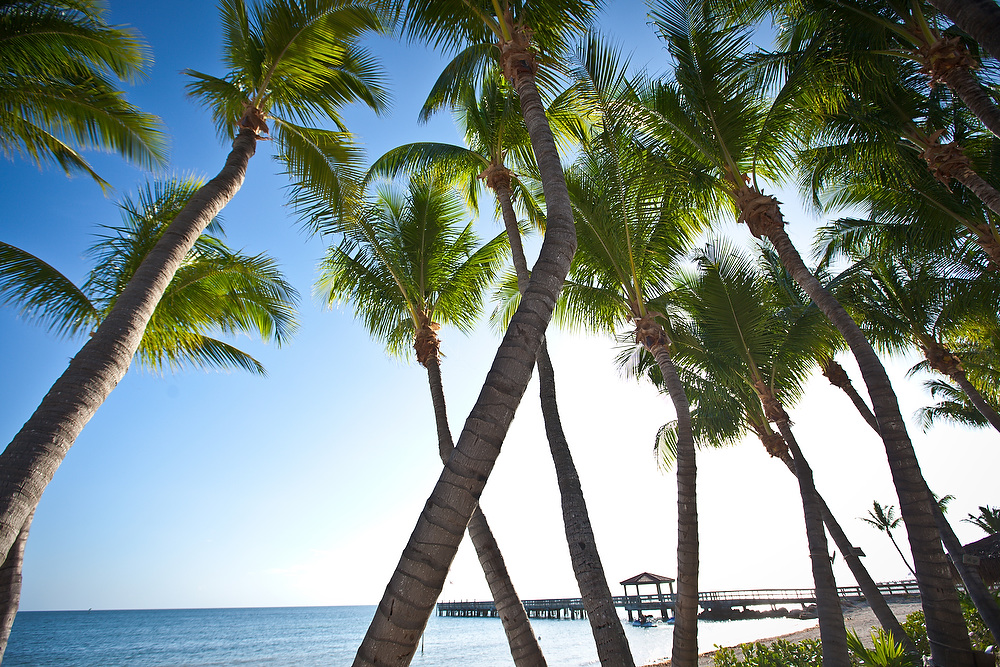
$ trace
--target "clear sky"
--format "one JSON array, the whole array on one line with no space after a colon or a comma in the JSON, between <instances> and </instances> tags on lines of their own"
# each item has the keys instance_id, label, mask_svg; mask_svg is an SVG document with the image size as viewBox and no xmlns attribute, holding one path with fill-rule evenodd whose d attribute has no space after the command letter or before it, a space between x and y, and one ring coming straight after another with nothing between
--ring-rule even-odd
<instances>
[{"instance_id":1,"label":"clear sky","mask_svg":"<svg viewBox=\"0 0 1000 667\"><path fill-rule=\"evenodd\" d=\"M376 604L440 469L425 370L388 358L345 310L325 310L311 293L322 244L307 237L283 203L285 181L262 141L243 189L222 213L230 246L273 255L302 294L299 336L279 350L242 338L236 343L262 361L270 373L265 379L234 372L188 371L161 377L133 369L85 429L42 498L27 545L22 610ZM669 402L654 389L619 377L611 341L555 332L550 339L564 423L580 473L612 592L622 591L617 582L643 571L675 575L675 479L657 471L651 448L657 428L674 417ZM702 590L812 586L795 479L754 441L738 447L699 455ZM522 598L577 596L561 525L558 496L533 383L528 390L482 500ZM129 90L129 100L164 119L171 138L170 173L213 176L229 149L216 138L209 115L184 96L184 67L220 75L221 34L215 6L201 0L158 3L111 0L111 22L134 26L149 40L156 61L150 76ZM876 500L897 505L881 444L838 392L819 377L792 415L802 448L815 469L817 486L854 540L877 581L908 575L886 537L858 521ZM79 283L88 269L84 253L101 226L120 221L114 202L150 177L109 156L96 156L93 162L118 191L106 199L92 182L17 162L0 161L4 209L0 217L0 239L40 256ZM1000 459L997 434L938 428L926 435L910 428L925 475L936 492L956 494L950 513L958 535L968 542L983 536L977 528L957 521L982 504L1000 505L994 478ZM378 119L362 109L348 111L349 123L374 157L401 143L427 139L460 141L449 116L418 126L415 112L444 64L444 55L380 39L376 47L389 73L395 103L391 115ZM0 309L0 440L8 443L83 341L57 339ZM471 338L445 328L442 369L453 431L459 432L492 359L498 339L485 325ZM614 0L601 27L635 50L634 64L662 71L667 61L645 22L642 0ZM462 546L442 598L488 598L488 590L471 548ZM904 379L905 360L890 367L907 416L924 401L919 379ZM783 193L790 230L805 250L816 222ZM854 584L838 556L834 567L841 585ZM727 232L745 242L750 234L734 227ZM843 361L860 385L856 366ZM484 225L483 237L499 229Z\"/></svg>"}]
</instances>

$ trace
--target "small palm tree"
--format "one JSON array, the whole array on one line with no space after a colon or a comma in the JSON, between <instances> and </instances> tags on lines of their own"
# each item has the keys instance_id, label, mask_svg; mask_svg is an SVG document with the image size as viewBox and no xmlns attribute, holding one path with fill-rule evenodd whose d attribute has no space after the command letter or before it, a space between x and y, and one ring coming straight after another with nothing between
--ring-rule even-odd
<instances>
[{"instance_id":1,"label":"small palm tree","mask_svg":"<svg viewBox=\"0 0 1000 667\"><path fill-rule=\"evenodd\" d=\"M455 194L434 179L413 177L406 192L386 186L345 231L341 244L329 250L321 265L318 290L329 303L349 303L374 337L384 342L390 354L404 356L415 350L417 360L427 371L437 428L439 456L446 465L454 449L441 377L438 330L445 323L469 332L480 317L483 291L493 282L506 251L505 234L479 247L470 224L461 226L465 211ZM467 529L478 554L506 632L515 664L521 666L545 666L545 661L523 607L517 595L484 513L477 507Z\"/></svg>"},{"instance_id":2,"label":"small palm tree","mask_svg":"<svg viewBox=\"0 0 1000 667\"><path fill-rule=\"evenodd\" d=\"M235 139L224 169L194 193L141 263L103 321L1 455L0 462L7 472L0 484L0 556L5 556L80 431L126 373L156 306L203 230L240 188L260 133L268 132L267 117L276 115L274 141L279 157L294 174L328 173L329 162L343 164L344 133L309 129L283 119L292 118L340 120L336 112L344 104L358 100L378 110L385 104L377 67L358 43L363 34L383 27L367 3L266 0L248 6L243 0L225 1L221 12L230 73L222 79L195 73L191 93L209 103L220 128ZM334 190L337 184L327 181L324 186Z\"/></svg>"},{"instance_id":3,"label":"small palm tree","mask_svg":"<svg viewBox=\"0 0 1000 667\"><path fill-rule=\"evenodd\" d=\"M221 225L215 221L192 249L166 289L164 297L150 319L134 358L141 366L157 371L193 366L201 368L237 367L261 375L266 371L256 359L212 334L248 333L281 344L297 329L292 305L298 294L284 279L272 259L263 255L249 256L229 251L220 239ZM110 227L89 252L95 263L83 285L79 287L44 261L8 244L0 243L0 304L17 308L23 317L58 334L80 337L100 326L142 260L200 184L192 180L176 180L145 187L135 199L125 198L120 205L123 223ZM0 652L2 656L18 606L24 548L33 515L31 511L0 570Z\"/></svg>"},{"instance_id":4,"label":"small palm tree","mask_svg":"<svg viewBox=\"0 0 1000 667\"><path fill-rule=\"evenodd\" d=\"M878 530L887 534L898 553L909 571L915 576L915 572L905 557L894 537L892 531L902 523L902 518L895 515L895 507L891 504L884 506L873 500L873 508L867 517L859 517L864 521Z\"/></svg>"},{"instance_id":5,"label":"small palm tree","mask_svg":"<svg viewBox=\"0 0 1000 667\"><path fill-rule=\"evenodd\" d=\"M57 164L67 173L86 173L106 190L111 186L98 175L79 151L92 148L110 150L146 168L165 163L165 143L160 120L128 104L119 88L119 81L130 81L142 75L150 59L147 47L133 31L106 25L106 8L96 0L57 1L34 0L4 3L0 8L0 59L4 64L4 75L0 84L0 96L4 101L4 110L0 117L0 152L9 157L18 155L38 165Z\"/></svg>"},{"instance_id":6,"label":"small palm tree","mask_svg":"<svg viewBox=\"0 0 1000 667\"><path fill-rule=\"evenodd\" d=\"M979 514L975 515L970 513L967 518L962 521L976 525L991 535L1000 532L1000 508L988 506L979 506Z\"/></svg>"}]
</instances>

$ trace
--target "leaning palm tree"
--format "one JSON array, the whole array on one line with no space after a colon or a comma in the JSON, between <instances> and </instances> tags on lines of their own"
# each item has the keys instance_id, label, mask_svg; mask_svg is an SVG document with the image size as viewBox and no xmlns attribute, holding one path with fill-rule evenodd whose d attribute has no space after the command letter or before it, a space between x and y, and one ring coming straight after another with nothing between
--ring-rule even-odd
<instances>
[{"instance_id":1,"label":"leaning palm tree","mask_svg":"<svg viewBox=\"0 0 1000 667\"><path fill-rule=\"evenodd\" d=\"M693 320L701 345L700 360L718 383L741 382L754 396L753 409L761 405L765 423L774 422L780 436L768 432L762 435L769 453L791 463L799 483L819 613L824 664L849 665L844 622L823 526L823 507L813 481L813 475L794 437L785 404L798 397L816 356L828 356L837 343L836 334L815 309L794 313L779 311L780 303L759 275L752 259L723 241L712 241L696 254L699 273L685 280L674 298Z\"/></svg>"},{"instance_id":2,"label":"leaning palm tree","mask_svg":"<svg viewBox=\"0 0 1000 667\"><path fill-rule=\"evenodd\" d=\"M915 572L897 543L892 531L900 526L902 522L902 518L895 515L895 506L891 504L883 506L877 501L873 501L873 509L869 510L869 514L865 517L860 517L861 519L881 532L886 533L909 571L915 576Z\"/></svg>"},{"instance_id":3,"label":"leaning palm tree","mask_svg":"<svg viewBox=\"0 0 1000 667\"><path fill-rule=\"evenodd\" d=\"M352 303L356 314L374 337L383 341L391 354L403 356L414 349L417 361L427 369L437 429L439 453L442 463L447 463L454 446L448 421L440 368L440 343L436 332L444 323L470 332L482 311L482 293L493 281L506 250L505 235L479 247L471 224L461 226L466 212L454 192L435 179L413 177L406 192L384 186L344 232L343 240L328 252L321 265L318 289L328 303ZM478 554L506 632L514 662L518 665L546 665L523 606L512 585L502 556L483 512L477 507L467 529Z\"/></svg>"},{"instance_id":4,"label":"leaning palm tree","mask_svg":"<svg viewBox=\"0 0 1000 667\"><path fill-rule=\"evenodd\" d=\"M653 20L675 61L673 80L652 87L643 122L673 150L681 152L693 191L691 196L716 217L729 213L747 225L754 236L770 240L787 271L838 329L858 361L871 398L910 541L935 660L946 661L945 653L971 654L969 640L935 522L931 496L923 478L894 393L882 363L856 323L808 269L786 233L778 199L763 193L760 179L779 180L793 167L800 128L796 124L807 116L796 104L805 90L804 79L815 85L823 73L806 68L807 60L791 65L773 98L765 97L761 83L748 75L740 60L749 48L749 33L744 29L726 27L700 0L659 0L654 3Z\"/></svg>"},{"instance_id":5,"label":"leaning palm tree","mask_svg":"<svg viewBox=\"0 0 1000 667\"><path fill-rule=\"evenodd\" d=\"M313 173L317 164L342 163L346 139L345 133L312 129L294 124L288 118L339 120L338 110L343 104L359 100L377 110L385 106L377 68L358 42L364 34L383 26L367 4L331 0L323 2L274 0L249 6L240 0L230 0L221 5L229 73L222 79L194 72L190 93L211 105L219 129L236 138L223 170L191 196L154 247L143 260L105 318L0 457L0 465L7 471L0 485L0 557L5 557L75 438L127 371L160 298L205 227L238 191L260 134L268 131L266 117L271 116L276 154L293 173ZM325 183L332 191L337 183Z\"/></svg>"},{"instance_id":6,"label":"leaning palm tree","mask_svg":"<svg viewBox=\"0 0 1000 667\"><path fill-rule=\"evenodd\" d=\"M405 0L402 4L404 31L412 38L471 54L478 63L498 57L505 75L517 92L536 161L546 201L546 235L525 294L505 334L492 367L451 458L428 501L393 574L354 661L354 665L406 665L411 660L466 526L500 451L501 444L529 380L537 352L576 247L575 229L559 157L536 84L537 54L559 53L570 35L586 27L601 4L598 0L548 0L544 2L512 3L507 0Z\"/></svg>"},{"instance_id":7,"label":"leaning palm tree","mask_svg":"<svg viewBox=\"0 0 1000 667\"><path fill-rule=\"evenodd\" d=\"M214 368L236 367L261 375L265 368L251 356L213 336L213 332L254 334L280 344L297 328L292 305L297 293L282 277L272 260L264 255L250 256L228 250L221 240L222 226L215 220L185 258L153 314L134 357L139 365L159 372L187 367ZM95 263L82 287L78 286L42 260L18 248L0 242L0 304L18 309L23 318L64 336L83 337L101 324L147 253L153 248L173 217L201 184L191 180L172 181L145 187L135 199L125 198L120 205L123 222L108 229L89 252ZM23 554L33 513L28 516L0 572L0 658L4 651L19 601Z\"/></svg>"},{"instance_id":8,"label":"leaning palm tree","mask_svg":"<svg viewBox=\"0 0 1000 667\"><path fill-rule=\"evenodd\" d=\"M508 238L519 291L527 287L530 275L521 240L515 203L540 227L542 216L525 181L532 178L533 167L529 141L517 101L500 77L494 74L483 80L478 96L472 85L461 86L450 98L457 121L464 131L467 147L428 142L404 145L391 150L374 162L368 174L394 175L402 171L413 173L428 168L454 179L472 204L478 201L481 184L493 191ZM555 389L555 371L548 353L547 343L543 343L538 353L539 389L545 430L556 470L568 548L584 607L601 657L610 662L630 654L623 628L615 620L618 616L599 554L579 476L562 426ZM555 129L559 138L568 133L583 136L587 133L578 114L572 113L572 96L561 96L548 109L548 116L560 123ZM435 107L432 97L425 106L425 114Z\"/></svg>"},{"instance_id":9,"label":"leaning palm tree","mask_svg":"<svg viewBox=\"0 0 1000 667\"><path fill-rule=\"evenodd\" d=\"M957 26L970 35L995 59L1000 59L1000 8L994 0L927 0L934 6L954 21Z\"/></svg>"},{"instance_id":10,"label":"leaning palm tree","mask_svg":"<svg viewBox=\"0 0 1000 667\"><path fill-rule=\"evenodd\" d=\"M0 81L0 99L4 100L0 121L0 150L6 157L20 156L38 165L56 164L67 173L86 173L105 189L110 188L81 153L81 149L109 149L144 167L161 166L165 160L165 143L159 119L126 102L119 85L142 76L150 59L148 49L134 31L106 24L107 9L97 0L55 1L35 0L3 3L0 7L0 59L4 64L4 75Z\"/></svg>"}]
</instances>

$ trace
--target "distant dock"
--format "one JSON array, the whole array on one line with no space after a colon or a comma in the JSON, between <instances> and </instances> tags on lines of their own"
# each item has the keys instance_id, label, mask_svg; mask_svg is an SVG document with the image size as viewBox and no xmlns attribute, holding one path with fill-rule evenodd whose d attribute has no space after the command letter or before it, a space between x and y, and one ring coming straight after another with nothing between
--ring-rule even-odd
<instances>
[{"instance_id":1,"label":"distant dock","mask_svg":"<svg viewBox=\"0 0 1000 667\"><path fill-rule=\"evenodd\" d=\"M731 615L737 609L760 606L769 606L773 609L788 605L800 605L804 608L816 602L815 589L762 589L709 592L702 592L699 596L699 605L704 611L721 616ZM584 619L586 615L581 598L564 598L558 599L522 600L529 618L560 619ZM613 596L615 606L627 610L630 621L634 612L659 611L662 618L672 617L676 596L673 592L649 595ZM493 601L449 601L437 603L437 616L464 617L497 617L496 609ZM879 583L878 587L884 597L907 596L919 596L919 590L915 581ZM838 587L838 595L845 600L864 599L859 587Z\"/></svg>"}]
</instances>

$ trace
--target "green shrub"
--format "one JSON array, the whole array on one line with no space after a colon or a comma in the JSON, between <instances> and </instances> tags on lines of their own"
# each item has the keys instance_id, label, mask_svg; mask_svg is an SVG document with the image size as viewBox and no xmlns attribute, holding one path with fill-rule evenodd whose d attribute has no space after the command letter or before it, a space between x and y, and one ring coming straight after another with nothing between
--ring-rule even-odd
<instances>
[{"instance_id":1,"label":"green shrub","mask_svg":"<svg viewBox=\"0 0 1000 667\"><path fill-rule=\"evenodd\" d=\"M930 645L927 637L924 613L921 609L907 615L905 619L901 624L903 629L923 656L930 655Z\"/></svg>"},{"instance_id":2,"label":"green shrub","mask_svg":"<svg viewBox=\"0 0 1000 667\"><path fill-rule=\"evenodd\" d=\"M855 632L849 631L847 637L848 646L852 654L853 662L868 667L916 667L914 659L904 651L901 645L895 643L889 633L879 628L874 628L871 635L873 645L872 649L866 648Z\"/></svg>"},{"instance_id":3,"label":"green shrub","mask_svg":"<svg viewBox=\"0 0 1000 667\"><path fill-rule=\"evenodd\" d=\"M822 665L822 648L819 640L807 640L797 643L779 639L769 644L759 642L743 644L739 647L743 655L742 659L738 659L736 648L719 648L714 657L714 666L719 667L817 667Z\"/></svg>"},{"instance_id":4,"label":"green shrub","mask_svg":"<svg viewBox=\"0 0 1000 667\"><path fill-rule=\"evenodd\" d=\"M960 593L960 600L965 621L970 637L973 649L979 651L984 651L990 646L994 644L994 639L976 609L967 595ZM902 625L903 629L914 642L923 655L930 655L930 649L926 631L925 619L923 611L917 611L908 615ZM995 593L998 603L1000 603L1000 593Z\"/></svg>"}]
</instances>

